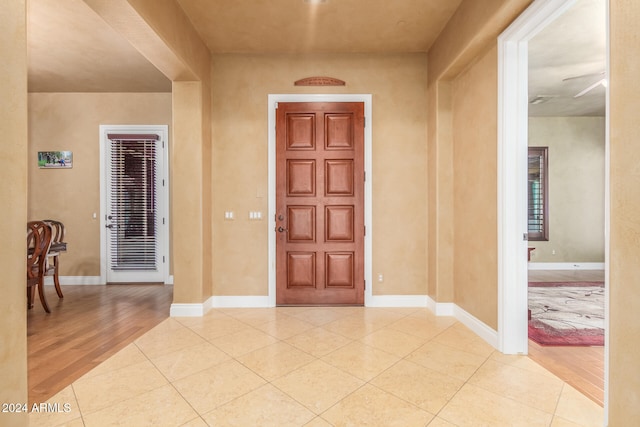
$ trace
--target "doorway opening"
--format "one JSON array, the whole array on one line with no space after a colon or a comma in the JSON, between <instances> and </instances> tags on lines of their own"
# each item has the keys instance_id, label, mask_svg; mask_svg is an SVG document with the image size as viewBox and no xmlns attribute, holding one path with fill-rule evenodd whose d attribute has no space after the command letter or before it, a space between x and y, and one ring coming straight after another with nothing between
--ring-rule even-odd
<instances>
[{"instance_id":1,"label":"doorway opening","mask_svg":"<svg viewBox=\"0 0 640 427\"><path fill-rule=\"evenodd\" d=\"M529 160L541 159L542 171L529 164L529 247L531 259L528 265L529 325L529 356L602 406L604 395L604 263L605 251L604 234L606 91L606 0L577 0L560 16L540 31L528 42L529 96ZM541 183L538 196L541 209L536 209L534 184ZM542 159L537 147L544 146L547 155Z\"/></svg>"},{"instance_id":2,"label":"doorway opening","mask_svg":"<svg viewBox=\"0 0 640 427\"><path fill-rule=\"evenodd\" d=\"M499 299L498 325L499 349L506 354L528 354L528 327L527 310L528 306L527 223L527 163L529 106L530 96L528 92L528 42L550 23L575 4L577 0L545 0L533 3L498 39L499 59L498 169L499 261L498 289ZM605 125L605 189L608 188L608 152L609 130ZM605 359L605 419L607 403L606 399L608 363ZM607 275L608 263L605 250L605 282ZM608 307L605 302L605 325L608 317ZM605 190L605 207L608 203L609 192ZM605 230L609 226L605 215ZM605 236L605 248L609 244ZM607 334L605 327L605 347Z\"/></svg>"}]
</instances>

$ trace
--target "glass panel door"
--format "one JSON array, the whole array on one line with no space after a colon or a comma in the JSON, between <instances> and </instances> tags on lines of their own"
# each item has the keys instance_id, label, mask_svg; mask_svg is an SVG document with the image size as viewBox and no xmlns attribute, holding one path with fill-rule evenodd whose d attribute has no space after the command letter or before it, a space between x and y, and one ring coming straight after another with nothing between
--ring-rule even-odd
<instances>
[{"instance_id":1,"label":"glass panel door","mask_svg":"<svg viewBox=\"0 0 640 427\"><path fill-rule=\"evenodd\" d=\"M106 220L107 234L107 282L154 282L163 280L158 254L158 181L159 143L157 135L109 135L108 144L108 154L109 164L107 174L107 216Z\"/></svg>"}]
</instances>

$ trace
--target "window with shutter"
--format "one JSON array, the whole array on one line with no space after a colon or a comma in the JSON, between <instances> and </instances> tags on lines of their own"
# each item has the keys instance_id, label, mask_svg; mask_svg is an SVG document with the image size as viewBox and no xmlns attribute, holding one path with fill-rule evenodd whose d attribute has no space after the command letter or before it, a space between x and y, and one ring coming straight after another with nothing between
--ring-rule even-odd
<instances>
[{"instance_id":1,"label":"window with shutter","mask_svg":"<svg viewBox=\"0 0 640 427\"><path fill-rule=\"evenodd\" d=\"M528 152L528 240L533 241L548 241L548 235L549 211L548 204L548 147L529 147Z\"/></svg>"}]
</instances>

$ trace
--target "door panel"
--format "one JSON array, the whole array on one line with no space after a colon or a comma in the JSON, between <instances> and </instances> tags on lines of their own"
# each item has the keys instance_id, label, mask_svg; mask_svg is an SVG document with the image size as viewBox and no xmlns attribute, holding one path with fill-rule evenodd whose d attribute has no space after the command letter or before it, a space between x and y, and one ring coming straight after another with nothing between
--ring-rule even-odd
<instances>
[{"instance_id":1,"label":"door panel","mask_svg":"<svg viewBox=\"0 0 640 427\"><path fill-rule=\"evenodd\" d=\"M276 304L363 304L364 300L364 103L279 103L276 115Z\"/></svg>"},{"instance_id":2,"label":"door panel","mask_svg":"<svg viewBox=\"0 0 640 427\"><path fill-rule=\"evenodd\" d=\"M315 196L315 179L316 171L315 160L287 160L287 195L291 197L298 196Z\"/></svg>"},{"instance_id":3,"label":"door panel","mask_svg":"<svg viewBox=\"0 0 640 427\"><path fill-rule=\"evenodd\" d=\"M353 160L327 160L325 163L325 186L327 195L334 196L353 196L354 192L354 169Z\"/></svg>"},{"instance_id":4,"label":"door panel","mask_svg":"<svg viewBox=\"0 0 640 427\"><path fill-rule=\"evenodd\" d=\"M315 236L316 228L315 220L316 216L316 210L315 206L289 206L287 211L289 220L288 237L288 242L293 243L316 243L316 238Z\"/></svg>"}]
</instances>

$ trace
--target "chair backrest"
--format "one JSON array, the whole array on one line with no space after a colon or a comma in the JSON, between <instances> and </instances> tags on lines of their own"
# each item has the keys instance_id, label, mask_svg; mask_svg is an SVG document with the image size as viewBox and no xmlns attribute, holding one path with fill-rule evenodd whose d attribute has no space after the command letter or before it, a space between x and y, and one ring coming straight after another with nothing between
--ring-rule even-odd
<instances>
[{"instance_id":1,"label":"chair backrest","mask_svg":"<svg viewBox=\"0 0 640 427\"><path fill-rule=\"evenodd\" d=\"M52 243L59 243L64 242L65 232L65 228L63 223L59 221L47 219L43 221L51 226L52 230Z\"/></svg>"},{"instance_id":2,"label":"chair backrest","mask_svg":"<svg viewBox=\"0 0 640 427\"><path fill-rule=\"evenodd\" d=\"M27 223L27 279L33 279L44 273L47 254L51 243L52 229L49 225L42 221L32 221Z\"/></svg>"}]
</instances>

